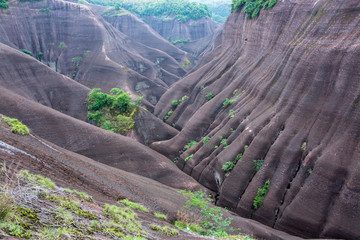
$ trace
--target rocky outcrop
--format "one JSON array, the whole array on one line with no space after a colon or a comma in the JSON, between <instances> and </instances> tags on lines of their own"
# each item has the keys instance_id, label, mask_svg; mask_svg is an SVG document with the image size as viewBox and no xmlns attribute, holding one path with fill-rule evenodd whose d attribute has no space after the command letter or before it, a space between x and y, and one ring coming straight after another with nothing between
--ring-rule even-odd
<instances>
[{"instance_id":1,"label":"rocky outcrop","mask_svg":"<svg viewBox=\"0 0 360 240\"><path fill-rule=\"evenodd\" d=\"M56 71L74 79L82 84L91 88L100 86L105 92L115 87L122 88L136 96L138 91L147 96L145 103L150 110L168 87L186 73L182 66L186 59L185 53L175 48L173 52L175 58L152 45L146 45L127 36L107 22L93 10L82 4L52 0L31 3L27 2L12 2L10 8L1 10L0 42L17 49L24 49L30 51L32 55ZM154 42L157 36L152 36Z\"/></svg>"},{"instance_id":2,"label":"rocky outcrop","mask_svg":"<svg viewBox=\"0 0 360 240\"><path fill-rule=\"evenodd\" d=\"M184 22L170 18L167 19L155 16L143 16L142 19L157 32L166 39L172 41L181 39L185 39L196 40L213 34L218 24L211 19L206 18L195 20L191 19L186 22Z\"/></svg>"},{"instance_id":3,"label":"rocky outcrop","mask_svg":"<svg viewBox=\"0 0 360 240\"><path fill-rule=\"evenodd\" d=\"M358 145L360 132L359 103L360 90L358 84L360 78L359 45L360 2L355 0L340 1L312 0L308 1L279 1L272 10L263 10L258 18L251 20L247 19L242 11L233 13L227 21L223 31L221 45L201 60L196 70L174 85L161 98L155 109L155 114L162 119L172 107L171 101L186 95L190 98L175 109L167 121L181 130L177 136L169 140L152 144L152 148L173 159L179 158L178 166L205 186L218 193L218 205L225 206L242 216L252 218L275 228L303 237L315 237L357 239L360 235L360 202L359 161L360 153ZM255 207L253 203L259 189L263 187L269 179L269 189L263 202ZM184 152L183 148L190 140L198 140L198 144ZM233 169L222 169L226 162L231 162L235 165ZM205 145L202 137L211 138Z\"/></svg>"}]
</instances>

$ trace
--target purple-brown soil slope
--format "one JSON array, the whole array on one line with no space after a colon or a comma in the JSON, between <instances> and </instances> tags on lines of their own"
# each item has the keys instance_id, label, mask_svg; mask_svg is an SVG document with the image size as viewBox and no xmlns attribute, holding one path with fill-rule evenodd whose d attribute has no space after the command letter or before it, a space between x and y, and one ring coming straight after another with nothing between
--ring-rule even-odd
<instances>
[{"instance_id":1,"label":"purple-brown soil slope","mask_svg":"<svg viewBox=\"0 0 360 240\"><path fill-rule=\"evenodd\" d=\"M177 107L167 121L182 130L177 136L169 140L152 144L153 148L172 159L179 158L178 166L205 186L218 193L218 205L225 206L242 216L254 219L273 227L299 236L360 239L360 126L360 57L360 2L356 0L339 1L314 0L304 1L287 1L279 1L272 10L262 10L258 18L251 20L246 18L243 11L232 13L225 25L220 45L210 54L204 57L196 70L172 86L161 98L155 109L155 114L162 119L172 107L171 101L186 95L190 98ZM258 189L263 187L269 179L269 189L263 202L255 210L254 201ZM182 154L182 149L192 139L200 142ZM224 164L230 161L237 164L226 172L222 169ZM210 141L203 145L202 137L211 137ZM228 105L224 107L226 97ZM214 96L209 101L211 92Z\"/></svg>"},{"instance_id":2,"label":"purple-brown soil slope","mask_svg":"<svg viewBox=\"0 0 360 240\"><path fill-rule=\"evenodd\" d=\"M105 165L83 156L66 150L43 139L32 132L29 136L20 136L12 133L7 124L0 122L0 163L5 162L8 169L27 169L34 173L41 174L52 179L61 187L69 187L84 191L92 195L97 201L109 203L114 203L119 199L127 198L146 206L149 210L159 212L165 213L171 222L175 218L177 211L183 206L185 201L181 194L175 189L148 178L142 177L138 175L130 173ZM294 237L280 231L275 230L251 220L245 219L237 216L233 216L233 223L235 228L241 228L242 232L262 238L278 240L300 240L300 238ZM161 239L204 239L204 238L181 230L178 237L169 237L161 236ZM149 214L146 216L143 214L139 214L139 218L147 222L158 222L159 220ZM231 215L225 212L226 217Z\"/></svg>"},{"instance_id":3,"label":"purple-brown soil slope","mask_svg":"<svg viewBox=\"0 0 360 240\"><path fill-rule=\"evenodd\" d=\"M29 3L30 2L11 2L9 9L0 9L0 42L17 49L25 49L32 52L33 56L60 73L70 77L90 88L99 87L106 91L116 87L129 91L135 96L139 91L146 96L146 103L150 110L167 88L187 72L181 66L187 60L185 52L177 49L173 49L176 58L160 49L155 48L151 45L146 45L141 42L127 36L107 22L98 14L86 5L54 0Z\"/></svg>"}]
</instances>

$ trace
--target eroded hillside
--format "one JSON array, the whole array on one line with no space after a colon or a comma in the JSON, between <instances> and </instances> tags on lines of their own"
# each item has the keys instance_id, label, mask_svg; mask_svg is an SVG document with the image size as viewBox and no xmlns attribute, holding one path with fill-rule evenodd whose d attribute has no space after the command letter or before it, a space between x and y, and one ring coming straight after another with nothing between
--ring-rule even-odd
<instances>
[{"instance_id":1,"label":"eroded hillside","mask_svg":"<svg viewBox=\"0 0 360 240\"><path fill-rule=\"evenodd\" d=\"M304 237L330 237L356 239L360 233L359 224L359 151L358 147L359 133L359 65L359 1L309 1L281 1L271 10L262 11L257 19L248 19L242 11L232 13L225 25L221 41L213 52L202 59L196 70L171 87L161 98L155 109L155 114L181 131L177 136L169 140L152 144L152 148L169 157L185 172L205 186L218 193L218 205L227 207L242 216L252 218L275 228ZM174 108L172 101L185 95L189 96L189 100ZM264 201L257 202L258 189L267 189ZM196 145L186 150L184 146L191 141L198 141Z\"/></svg>"},{"instance_id":2,"label":"eroded hillside","mask_svg":"<svg viewBox=\"0 0 360 240\"><path fill-rule=\"evenodd\" d=\"M233 226L259 238L272 239L300 239L292 236L357 239L360 235L359 148L359 102L360 91L357 85L360 79L359 42L360 3L355 0L342 1L312 0L308 1L292 0L278 1L274 8L264 9L250 20L243 11L251 1L240 1L222 29L215 30L213 23L207 19L194 20L184 23L161 19L153 16L140 18L125 10L56 0L34 2L10 1L8 9L0 9L0 113L19 119L31 129L32 135L24 137L14 135L2 125L0 129L1 142L0 159L4 161L22 159L24 167L52 178L61 185L73 184L77 188L89 192L102 201L113 201L123 196L141 202L152 209L166 212L175 220L177 210L185 203L176 189L203 190L213 193L215 203L232 211L224 214L233 218ZM115 87L130 92L132 98L145 96L137 106L134 129L128 132L127 137L104 130L89 123L87 97L91 89L96 87L108 92ZM149 25L153 21L163 29L188 34L193 40L188 44L181 42L172 43ZM29 153L40 161L23 154L11 152L3 146L12 146Z\"/></svg>"}]
</instances>

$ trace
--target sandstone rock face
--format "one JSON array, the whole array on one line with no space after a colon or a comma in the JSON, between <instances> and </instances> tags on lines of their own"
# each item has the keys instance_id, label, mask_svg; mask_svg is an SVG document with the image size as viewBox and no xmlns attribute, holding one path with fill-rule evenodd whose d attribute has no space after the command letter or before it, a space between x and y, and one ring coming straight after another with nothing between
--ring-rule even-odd
<instances>
[{"instance_id":1,"label":"sandstone rock face","mask_svg":"<svg viewBox=\"0 0 360 240\"><path fill-rule=\"evenodd\" d=\"M172 46L168 42L167 46L173 47L170 55L150 44L146 45L127 36L107 22L93 10L84 5L68 2L51 0L32 3L24 2L14 2L9 9L1 10L0 42L17 49L25 49L32 52L33 56L52 68L56 71L70 77L91 88L100 86L105 92L115 87L122 88L136 96L138 90L146 96L149 109L153 106L168 87L186 73L182 66L186 59L186 53ZM159 41L154 35L151 41L163 42L162 37ZM158 44L162 46L166 44Z\"/></svg>"},{"instance_id":2,"label":"sandstone rock face","mask_svg":"<svg viewBox=\"0 0 360 240\"><path fill-rule=\"evenodd\" d=\"M206 18L195 20L191 20L184 22L172 19L166 19L154 16L143 16L142 19L157 32L166 39L168 39L172 41L181 39L185 39L196 40L207 36L212 35L218 25L218 24L211 19L206 19Z\"/></svg>"},{"instance_id":3,"label":"sandstone rock face","mask_svg":"<svg viewBox=\"0 0 360 240\"><path fill-rule=\"evenodd\" d=\"M220 45L201 60L196 70L174 85L161 98L155 109L155 114L162 119L171 108L171 101L186 95L190 98L180 105L167 120L181 130L177 136L169 140L152 144L152 148L166 155L171 159L179 158L178 166L205 186L218 193L218 205L225 206L242 216L252 218L275 228L303 237L313 237L358 239L360 235L360 178L359 149L360 121L359 114L360 47L359 42L360 2L356 0L340 1L311 0L307 1L279 1L272 10L263 10L257 19L248 20L242 12L233 12L225 24ZM253 203L258 190L263 187L267 179L271 183L263 203L256 210ZM226 172L222 169L224 164L229 161L237 163L231 171ZM198 140L198 144L183 153L183 148L190 140ZM211 137L206 144L201 141L201 137Z\"/></svg>"}]
</instances>

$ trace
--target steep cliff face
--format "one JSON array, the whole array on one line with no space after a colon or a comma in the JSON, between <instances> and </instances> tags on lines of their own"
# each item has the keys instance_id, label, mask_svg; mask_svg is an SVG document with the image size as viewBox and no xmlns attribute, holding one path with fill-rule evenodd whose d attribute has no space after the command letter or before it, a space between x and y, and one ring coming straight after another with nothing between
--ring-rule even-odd
<instances>
[{"instance_id":1,"label":"steep cliff face","mask_svg":"<svg viewBox=\"0 0 360 240\"><path fill-rule=\"evenodd\" d=\"M185 39L196 40L207 36L213 34L218 24L211 19L203 18L204 19L192 20L192 19L186 22L178 21L180 20L169 19L153 16L143 16L143 20L157 32L162 36L168 40L173 41L181 39Z\"/></svg>"},{"instance_id":2,"label":"steep cliff face","mask_svg":"<svg viewBox=\"0 0 360 240\"><path fill-rule=\"evenodd\" d=\"M172 56L159 49L144 44L140 41L130 38L112 26L94 11L84 5L61 1L41 1L36 3L20 2L13 2L9 9L2 9L0 16L1 21L0 36L0 42L17 49L25 49L32 52L33 56L49 66L56 71L72 78L89 87L100 87L107 91L114 87L122 88L136 95L138 90L147 97L145 103L150 110L164 92L166 88L186 73L182 66L186 59L185 53L177 49L173 51L177 54L176 59Z\"/></svg>"},{"instance_id":3,"label":"steep cliff face","mask_svg":"<svg viewBox=\"0 0 360 240\"><path fill-rule=\"evenodd\" d=\"M171 108L173 112L166 121L181 130L177 136L169 140L152 144L154 149L178 161L178 166L205 186L218 193L218 205L225 206L242 216L252 218L275 228L304 237L329 237L355 239L360 236L360 177L359 152L360 119L359 114L360 47L359 42L360 4L357 0L339 1L314 0L308 1L281 1L271 10L262 11L257 19L248 20L242 12L233 12L224 27L221 44L210 54L203 58L194 72L175 84L161 98L155 109L155 114L163 119ZM269 179L269 189L263 202L254 202L259 189L265 189ZM188 100L180 104L175 110L171 105L172 99L179 99L185 95L189 96ZM183 152L184 145L193 140L198 140L198 144ZM202 137L209 141L204 144Z\"/></svg>"}]
</instances>

